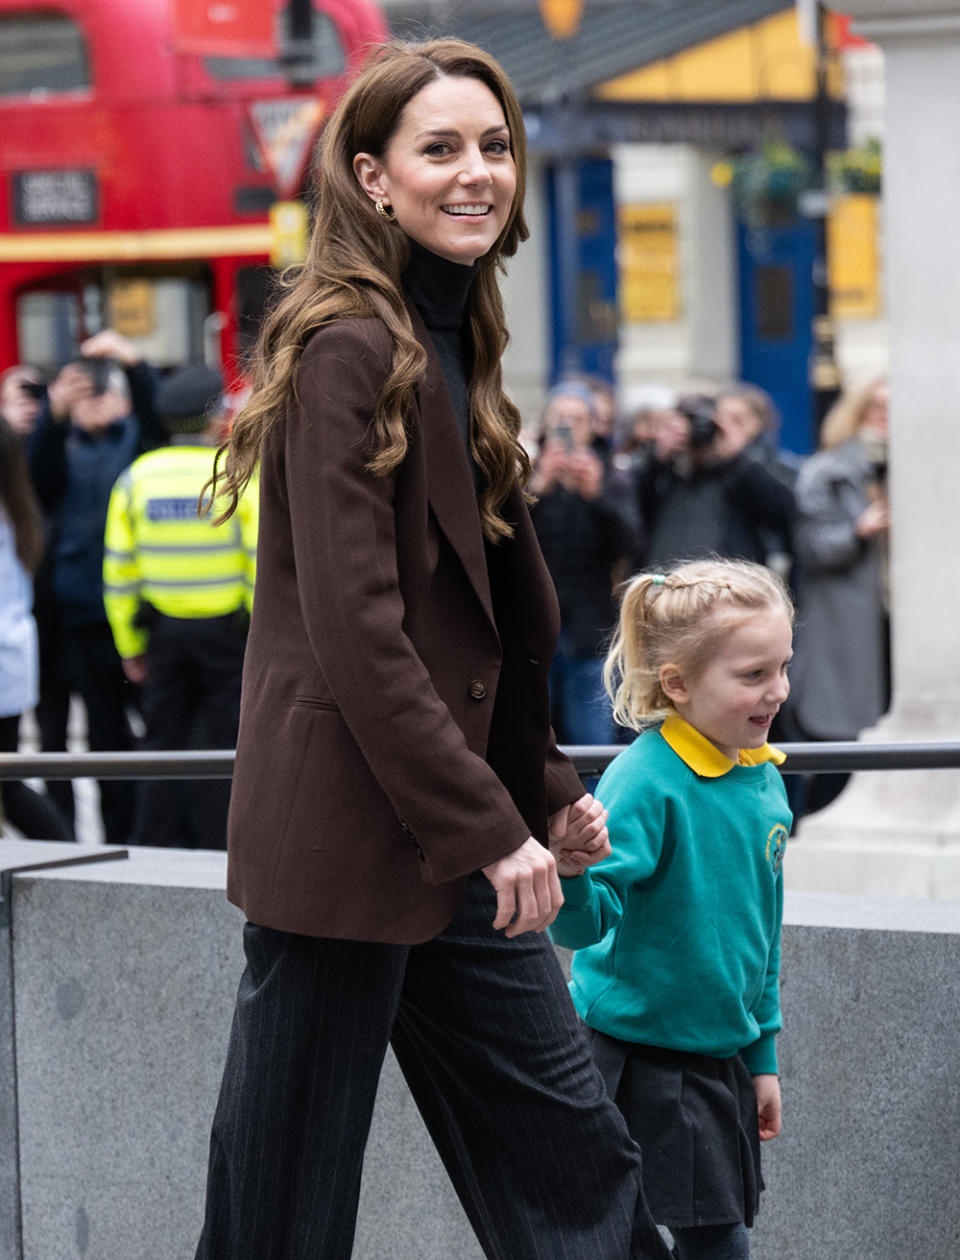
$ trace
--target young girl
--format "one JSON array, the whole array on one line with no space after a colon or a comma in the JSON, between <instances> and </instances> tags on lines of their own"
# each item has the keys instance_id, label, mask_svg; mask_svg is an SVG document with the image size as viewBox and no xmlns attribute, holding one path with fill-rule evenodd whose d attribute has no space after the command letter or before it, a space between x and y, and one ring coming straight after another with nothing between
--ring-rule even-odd
<instances>
[{"instance_id":1,"label":"young girl","mask_svg":"<svg viewBox=\"0 0 960 1260\"><path fill-rule=\"evenodd\" d=\"M622 603L618 631L604 670L617 722L637 730L658 718L606 770L595 793L606 808L612 855L585 872L594 857L554 841L566 901L551 931L556 942L578 951L572 965L571 996L591 1035L595 1058L643 1153L645 1190L655 1220L670 1228L681 1260L738 1260L749 1255L749 1234L762 1186L758 1143L780 1132L781 1106L774 1038L781 1025L778 986L782 897L781 863L792 818L776 766L784 755L765 742L770 723L788 694L787 666L791 656L792 605L778 577L749 562L705 561L682 564L668 574L642 574L629 581Z\"/></svg>"}]
</instances>

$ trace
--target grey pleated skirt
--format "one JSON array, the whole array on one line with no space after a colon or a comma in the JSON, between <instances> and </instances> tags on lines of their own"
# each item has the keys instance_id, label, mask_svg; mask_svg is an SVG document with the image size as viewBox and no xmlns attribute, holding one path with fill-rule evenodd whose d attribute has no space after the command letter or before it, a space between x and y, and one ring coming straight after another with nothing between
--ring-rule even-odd
<instances>
[{"instance_id":1,"label":"grey pleated skirt","mask_svg":"<svg viewBox=\"0 0 960 1260\"><path fill-rule=\"evenodd\" d=\"M593 1054L606 1083L608 1094L615 1100L643 1154L643 1186L654 1220L669 1227L753 1223L762 1187L757 1103L751 1076L739 1056L724 1059L621 1041L589 1028Z\"/></svg>"}]
</instances>

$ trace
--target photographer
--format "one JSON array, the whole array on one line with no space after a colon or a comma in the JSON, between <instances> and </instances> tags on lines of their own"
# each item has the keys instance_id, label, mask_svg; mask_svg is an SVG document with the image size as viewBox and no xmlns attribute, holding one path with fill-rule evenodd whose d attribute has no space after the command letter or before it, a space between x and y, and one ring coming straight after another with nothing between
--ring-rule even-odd
<instances>
[{"instance_id":1,"label":"photographer","mask_svg":"<svg viewBox=\"0 0 960 1260\"><path fill-rule=\"evenodd\" d=\"M552 721L559 739L573 744L606 744L613 741L613 727L610 706L603 688L601 650L615 617L611 590L623 561L633 559L637 537L632 482L624 484L616 470L607 470L592 445L594 433L594 398L588 386L577 380L560 383L552 390L544 416L541 448L530 482L530 491L539 497L530 511L540 545L557 592L561 613L561 631L550 672Z\"/></svg>"},{"instance_id":2,"label":"photographer","mask_svg":"<svg viewBox=\"0 0 960 1260\"><path fill-rule=\"evenodd\" d=\"M112 330L105 330L81 344L79 358L65 365L52 382L28 448L31 474L48 525L48 570L37 612L41 633L41 695L37 713L44 751L64 750L70 694L79 693L86 707L89 748L95 751L126 750L133 743L125 709L131 687L126 683L104 610L102 590L103 537L110 492L119 474L141 453L167 440L153 407L155 376L133 343ZM128 842L133 803L133 784L115 779L100 784L101 808L108 843ZM53 793L62 810L72 818L72 791L69 784Z\"/></svg>"},{"instance_id":3,"label":"photographer","mask_svg":"<svg viewBox=\"0 0 960 1260\"><path fill-rule=\"evenodd\" d=\"M650 456L638 472L638 489L641 513L648 535L647 565L666 566L675 561L713 555L766 563L768 549L764 535L788 532L793 512L793 493L739 442L736 435L718 422L715 401L705 394L682 396L675 409L660 416Z\"/></svg>"}]
</instances>

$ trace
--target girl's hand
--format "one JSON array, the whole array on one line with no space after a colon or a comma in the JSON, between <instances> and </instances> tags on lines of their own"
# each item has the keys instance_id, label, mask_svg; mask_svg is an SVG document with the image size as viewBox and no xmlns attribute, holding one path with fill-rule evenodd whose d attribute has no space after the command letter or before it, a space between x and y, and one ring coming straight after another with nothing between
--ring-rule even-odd
<instances>
[{"instance_id":1,"label":"girl's hand","mask_svg":"<svg viewBox=\"0 0 960 1260\"><path fill-rule=\"evenodd\" d=\"M761 1141L768 1141L777 1137L781 1131L781 1095L779 1079L776 1074L760 1074L752 1077L757 1099L759 1126L759 1134Z\"/></svg>"},{"instance_id":2,"label":"girl's hand","mask_svg":"<svg viewBox=\"0 0 960 1260\"><path fill-rule=\"evenodd\" d=\"M551 852L556 860L558 873L565 878L580 876L585 869L609 856L611 851L606 824L607 812L589 792L570 805L564 807L550 817L548 825Z\"/></svg>"}]
</instances>

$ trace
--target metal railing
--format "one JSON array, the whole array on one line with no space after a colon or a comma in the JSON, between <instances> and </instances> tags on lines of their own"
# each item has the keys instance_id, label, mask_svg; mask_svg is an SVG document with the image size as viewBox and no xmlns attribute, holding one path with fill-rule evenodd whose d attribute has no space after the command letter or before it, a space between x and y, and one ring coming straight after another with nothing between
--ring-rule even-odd
<instances>
[{"instance_id":1,"label":"metal railing","mask_svg":"<svg viewBox=\"0 0 960 1260\"><path fill-rule=\"evenodd\" d=\"M0 779L64 779L85 778L108 779L215 779L232 777L235 752L231 750L202 750L192 751L156 752L14 753L0 754ZM788 759L780 769L785 773L825 773L869 770L960 769L960 742L869 743L851 742L777 743ZM624 746L563 746L582 776L598 776L614 758L625 750Z\"/></svg>"}]
</instances>

